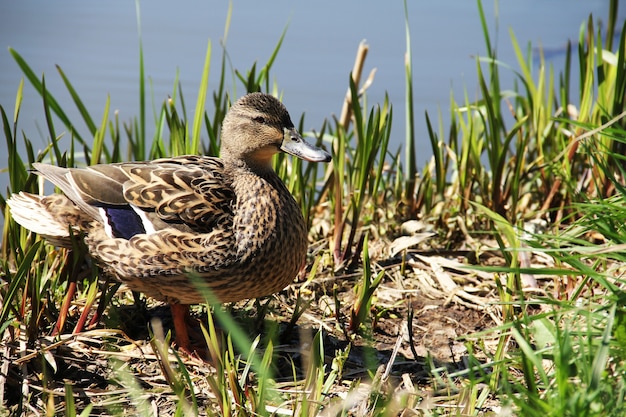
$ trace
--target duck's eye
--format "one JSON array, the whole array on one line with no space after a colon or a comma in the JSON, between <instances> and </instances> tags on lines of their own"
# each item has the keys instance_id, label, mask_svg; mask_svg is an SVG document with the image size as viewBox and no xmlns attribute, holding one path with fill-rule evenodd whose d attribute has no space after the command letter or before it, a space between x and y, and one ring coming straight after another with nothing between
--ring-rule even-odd
<instances>
[{"instance_id":1,"label":"duck's eye","mask_svg":"<svg viewBox=\"0 0 626 417\"><path fill-rule=\"evenodd\" d=\"M266 120L265 118L261 116L258 116L253 118L254 121L261 124L266 124Z\"/></svg>"}]
</instances>

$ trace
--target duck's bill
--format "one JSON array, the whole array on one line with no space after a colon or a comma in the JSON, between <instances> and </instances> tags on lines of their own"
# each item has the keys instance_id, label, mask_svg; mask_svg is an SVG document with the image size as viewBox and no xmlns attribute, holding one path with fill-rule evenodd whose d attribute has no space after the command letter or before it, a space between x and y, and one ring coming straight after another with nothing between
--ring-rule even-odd
<instances>
[{"instance_id":1,"label":"duck's bill","mask_svg":"<svg viewBox=\"0 0 626 417\"><path fill-rule=\"evenodd\" d=\"M331 155L322 149L318 148L307 143L297 131L294 127L290 129L285 129L283 141L280 149L285 152L301 159L313 162L327 162L331 161Z\"/></svg>"}]
</instances>

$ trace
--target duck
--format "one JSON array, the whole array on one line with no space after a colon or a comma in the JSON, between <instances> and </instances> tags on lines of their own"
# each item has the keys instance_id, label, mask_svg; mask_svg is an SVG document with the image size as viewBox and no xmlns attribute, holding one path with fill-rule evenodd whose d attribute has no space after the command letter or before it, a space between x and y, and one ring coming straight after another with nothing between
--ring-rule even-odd
<instances>
[{"instance_id":1,"label":"duck","mask_svg":"<svg viewBox=\"0 0 626 417\"><path fill-rule=\"evenodd\" d=\"M170 304L177 348L193 353L189 335L189 306L206 302L207 291L221 303L264 297L280 291L290 284L305 265L308 242L306 225L299 205L272 167L273 155L282 152L310 162L330 162L332 156L323 149L307 143L295 127L285 106L274 96L258 92L244 95L232 105L222 123L220 157L189 155L138 162L127 162L95 165L79 168L69 168L34 162L32 170L59 188L61 192L45 196L21 192L12 195L7 201L13 218L18 224L60 246L71 247L71 236L82 236L91 257L106 275L120 281L132 290Z\"/></svg>"}]
</instances>

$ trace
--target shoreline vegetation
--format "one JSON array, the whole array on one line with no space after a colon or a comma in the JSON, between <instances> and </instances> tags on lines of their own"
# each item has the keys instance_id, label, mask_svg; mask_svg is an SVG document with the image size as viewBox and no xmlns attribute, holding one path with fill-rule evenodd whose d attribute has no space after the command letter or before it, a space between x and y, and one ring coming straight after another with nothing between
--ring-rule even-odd
<instances>
[{"instance_id":1,"label":"shoreline vegetation","mask_svg":"<svg viewBox=\"0 0 626 417\"><path fill-rule=\"evenodd\" d=\"M81 136L45 84L14 49L8 52L42 96L49 146L37 152L18 128L24 80L19 84L13 109L5 103L0 106L3 134L8 150L4 164L9 174L9 189L0 195L0 207L4 215L0 264L0 415L109 415L314 416L626 416L626 226L626 22L617 21L618 0L611 0L610 15L600 25L592 15L581 26L578 42L567 44L564 70L557 74L530 45L519 45L512 29L509 35L517 57L516 63L499 62L479 0L478 6L486 53L475 60L480 98L451 99L448 114L415 116L410 26L406 20L406 103L367 103L367 87L375 78L361 73L368 45L360 45L341 118L327 121L309 137L333 154L328 167L278 155L273 165L301 206L310 233L307 266L290 287L271 297L232 304L194 307L213 359L211 366L172 350L171 320L165 306L104 278L80 250L58 249L14 223L5 201L13 192L39 193L43 186L28 169L34 161L73 166L191 154L219 155L221 121L235 96L226 79L233 78L239 95L258 90L280 96L280 89L269 75L287 31L283 33L267 63L242 71L230 67L225 49L217 59L209 42L194 114L190 114L177 79L170 98L154 108L155 136L145 136L150 111L141 43L139 49L140 114L127 123L106 104L103 115L91 115L61 68L57 70L90 132ZM407 112L404 151L388 148L396 112ZM429 138L433 155L427 165L418 169L414 141L425 134ZM500 72L514 72L514 85L500 85ZM70 138L67 150L58 144L61 137ZM205 110L206 99L213 101L212 114ZM55 126L52 114L64 125ZM580 83L571 83L575 71Z\"/></svg>"}]
</instances>

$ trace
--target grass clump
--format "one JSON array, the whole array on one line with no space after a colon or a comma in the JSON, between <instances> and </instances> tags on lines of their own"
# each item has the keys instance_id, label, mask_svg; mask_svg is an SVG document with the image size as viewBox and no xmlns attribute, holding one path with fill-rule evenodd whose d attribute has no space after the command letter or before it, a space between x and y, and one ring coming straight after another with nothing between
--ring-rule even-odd
<instances>
[{"instance_id":1,"label":"grass clump","mask_svg":"<svg viewBox=\"0 0 626 417\"><path fill-rule=\"evenodd\" d=\"M434 153L430 162L418 173L413 145L417 132L413 104L409 25L407 21L406 160L388 150L394 113L392 103L369 106L365 89L372 78L361 84L365 45L349 78L344 118L327 122L311 135L333 152L333 163L326 167L278 156L273 165L301 205L310 229L311 248L305 272L294 285L268 299L198 308L212 360L212 367L169 349L168 318L159 304L121 289L85 260L84 248L58 249L16 225L9 216L5 195L0 196L0 206L5 216L0 264L1 401L12 414L118 415L130 413L188 415L534 415L575 416L624 415L625 356L624 259L626 188L624 181L626 50L626 28L616 28L617 2L613 0L607 34L602 34L591 17L582 27L577 45L567 45L564 71L556 76L540 54L535 62L529 45L525 53L511 30L510 37L517 56L517 70L499 61L479 1L478 6L487 54L476 61L480 98L450 103L449 127L434 126L428 114L423 122ZM39 192L42 186L28 170L32 163L48 159L65 166L147 159L191 153L219 154L221 120L235 97L251 91L280 92L269 76L284 36L283 32L266 64L241 71L229 68L224 51L215 84L209 81L213 50L209 42L195 112L189 117L182 87L175 81L171 97L154 108L155 137L146 137L145 69L140 48L140 116L125 125L106 103L102 116L93 118L62 70L57 68L89 132L83 135L17 51L9 52L43 99L49 146L38 152L18 130L23 82L18 85L13 113L0 105L10 192ZM500 71L515 71L514 86L501 86ZM60 134L50 115L57 115L67 133ZM581 85L572 85L571 72L577 66ZM203 106L211 90L212 115ZM229 75L236 85L226 87ZM23 140L25 155L17 152Z\"/></svg>"}]
</instances>

